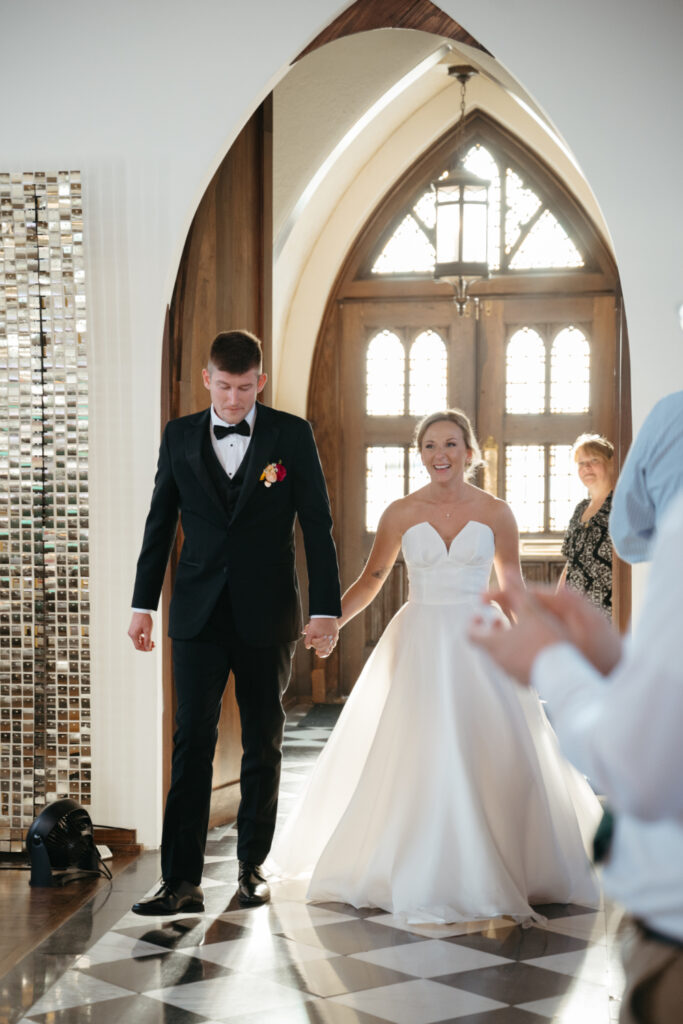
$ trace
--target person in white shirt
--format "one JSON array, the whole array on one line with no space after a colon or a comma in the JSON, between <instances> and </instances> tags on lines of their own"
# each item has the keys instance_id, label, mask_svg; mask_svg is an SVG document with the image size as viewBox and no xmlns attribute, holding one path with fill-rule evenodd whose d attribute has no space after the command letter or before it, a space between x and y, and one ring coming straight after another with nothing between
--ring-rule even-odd
<instances>
[{"instance_id":1,"label":"person in white shirt","mask_svg":"<svg viewBox=\"0 0 683 1024\"><path fill-rule=\"evenodd\" d=\"M681 610L683 606L683 490L674 497L666 485L662 459L648 474L642 453L658 451L658 437L679 477L683 463L683 431L677 432L677 446L667 445L672 419L648 421L646 437L637 439L632 467L640 466L635 499L623 485L615 493L614 507L619 523L631 522L639 537L630 546L626 529L620 537L620 552L651 551L652 565L641 615L632 637L624 644L609 622L580 595L564 588L556 594L538 590L505 594L518 620L509 630L493 629L474 623L470 637L519 682L533 686L545 701L565 755L588 777L596 791L605 795L617 821L604 871L605 891L632 914L634 925L624 944L627 984L622 1003L621 1024L679 1024L683 1017L683 740L683 669L681 657ZM683 411L682 393L675 403Z\"/></svg>"}]
</instances>

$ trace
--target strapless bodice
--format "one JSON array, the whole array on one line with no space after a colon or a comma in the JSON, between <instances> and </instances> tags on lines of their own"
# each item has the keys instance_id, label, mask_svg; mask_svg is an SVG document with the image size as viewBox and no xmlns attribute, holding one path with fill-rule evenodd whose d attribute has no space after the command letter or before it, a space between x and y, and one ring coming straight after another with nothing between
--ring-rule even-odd
<instances>
[{"instance_id":1,"label":"strapless bodice","mask_svg":"<svg viewBox=\"0 0 683 1024\"><path fill-rule=\"evenodd\" d=\"M447 548L441 536L431 524L425 521L414 525L403 534L402 549L409 576L409 602L436 605L476 602L488 585L494 553L494 536L490 526L471 519L460 531Z\"/></svg>"}]
</instances>

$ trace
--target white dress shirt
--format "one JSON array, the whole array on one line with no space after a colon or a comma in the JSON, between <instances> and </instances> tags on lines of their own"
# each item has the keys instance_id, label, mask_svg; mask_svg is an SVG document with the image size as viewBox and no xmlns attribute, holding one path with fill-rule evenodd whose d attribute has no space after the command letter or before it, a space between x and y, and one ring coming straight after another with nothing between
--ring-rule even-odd
<instances>
[{"instance_id":1,"label":"white dress shirt","mask_svg":"<svg viewBox=\"0 0 683 1024\"><path fill-rule=\"evenodd\" d=\"M226 426L232 425L219 418L212 404L210 413L211 417L210 434L213 450L226 473L231 478L235 475L247 451L251 438L257 413L257 408L255 403L244 418L249 426L251 435L247 436L234 433L219 440L215 435L213 428L215 425Z\"/></svg>"},{"instance_id":2,"label":"white dress shirt","mask_svg":"<svg viewBox=\"0 0 683 1024\"><path fill-rule=\"evenodd\" d=\"M618 555L627 562L634 563L649 560L655 532L670 501L683 486L683 390L665 397L656 404L645 420L629 451L615 488L609 525L611 538Z\"/></svg>"},{"instance_id":3,"label":"white dress shirt","mask_svg":"<svg viewBox=\"0 0 683 1024\"><path fill-rule=\"evenodd\" d=\"M683 492L679 492L659 525L641 618L616 669L605 679L571 645L559 644L543 650L535 660L531 682L545 701L565 755L588 777L596 790L605 794L617 820L610 856L603 873L606 893L659 933L683 942Z\"/></svg>"}]
</instances>

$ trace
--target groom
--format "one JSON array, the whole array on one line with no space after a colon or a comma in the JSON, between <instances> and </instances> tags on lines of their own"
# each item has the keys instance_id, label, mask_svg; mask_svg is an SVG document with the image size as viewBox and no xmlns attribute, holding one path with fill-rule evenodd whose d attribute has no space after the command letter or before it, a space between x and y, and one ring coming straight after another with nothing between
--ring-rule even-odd
<instances>
[{"instance_id":1,"label":"groom","mask_svg":"<svg viewBox=\"0 0 683 1024\"><path fill-rule=\"evenodd\" d=\"M169 615L177 706L171 785L165 809L161 849L163 883L155 894L133 905L137 914L154 915L204 910L201 880L209 816L213 759L222 698L229 672L233 671L242 732L241 797L237 818L238 896L241 905L257 905L270 899L261 865L271 846L276 817L284 720L281 698L289 680L293 654L302 623L295 563L294 524L297 516L303 533L308 571L310 621L306 628L306 646L329 652L337 637L336 617L341 614L339 580L328 495L310 424L301 418L255 403L266 382L259 339L245 331L221 332L213 342L202 382L211 395L211 408L168 422L161 443L157 472L136 573L131 624L128 633L137 651L153 650L151 609L156 610L180 515L184 540L176 572Z\"/></svg>"}]
</instances>

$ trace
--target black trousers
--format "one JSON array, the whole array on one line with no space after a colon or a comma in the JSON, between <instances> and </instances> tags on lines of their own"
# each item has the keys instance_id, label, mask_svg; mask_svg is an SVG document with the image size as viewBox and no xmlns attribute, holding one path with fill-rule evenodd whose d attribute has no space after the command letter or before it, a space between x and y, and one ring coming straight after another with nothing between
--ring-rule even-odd
<instances>
[{"instance_id":1,"label":"black trousers","mask_svg":"<svg viewBox=\"0 0 683 1024\"><path fill-rule=\"evenodd\" d=\"M284 723L282 697L289 681L295 643L285 643L262 648L246 645L236 632L226 588L202 632L191 640L173 640L174 681L177 699L171 784L165 808L161 852L163 879L181 879L200 885L209 820L213 763L223 694L230 671L234 672L241 727L243 752L240 776L241 797L237 820L238 834L237 859L260 865L270 849L276 821Z\"/></svg>"}]
</instances>

